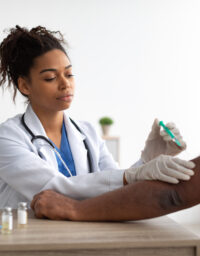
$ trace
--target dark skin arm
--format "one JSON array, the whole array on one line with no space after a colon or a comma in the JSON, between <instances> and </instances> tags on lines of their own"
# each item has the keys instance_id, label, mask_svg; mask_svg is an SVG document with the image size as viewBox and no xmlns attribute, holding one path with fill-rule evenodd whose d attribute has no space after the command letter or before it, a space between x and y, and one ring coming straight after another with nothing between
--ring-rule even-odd
<instances>
[{"instance_id":1,"label":"dark skin arm","mask_svg":"<svg viewBox=\"0 0 200 256\"><path fill-rule=\"evenodd\" d=\"M196 165L194 169L195 175L188 181L183 181L175 185L157 181L140 181L126 186L117 190L106 193L97 197L80 201L72 199L56 192L51 190L47 190L40 193L35 196L31 204L32 208L35 212L36 217L41 218L46 217L50 219L55 219L81 221L116 221L137 220L156 217L178 211L195 205L200 203L200 157L192 160Z\"/></svg>"}]
</instances>

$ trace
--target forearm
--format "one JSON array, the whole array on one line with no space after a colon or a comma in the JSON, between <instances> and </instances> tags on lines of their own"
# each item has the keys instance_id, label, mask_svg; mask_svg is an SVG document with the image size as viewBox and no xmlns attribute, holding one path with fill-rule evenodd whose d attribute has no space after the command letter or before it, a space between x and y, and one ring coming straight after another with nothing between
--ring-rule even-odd
<instances>
[{"instance_id":1,"label":"forearm","mask_svg":"<svg viewBox=\"0 0 200 256\"><path fill-rule=\"evenodd\" d=\"M75 216L74 220L85 221L109 221L132 220L136 220L150 218L159 216L173 212L184 208L184 202L175 189L175 185L170 185L166 183L151 181L143 181L128 185L123 188L113 191L94 198L89 199L78 202L76 206Z\"/></svg>"},{"instance_id":2,"label":"forearm","mask_svg":"<svg viewBox=\"0 0 200 256\"><path fill-rule=\"evenodd\" d=\"M197 158L191 161L196 163L195 174L189 181L183 181L176 185L166 183L157 181L140 181L122 188L102 195L95 198L84 200L78 203L75 220L100 221L111 220L115 221L124 220L136 220L156 217L170 213L190 207L200 203L200 158Z\"/></svg>"},{"instance_id":3,"label":"forearm","mask_svg":"<svg viewBox=\"0 0 200 256\"><path fill-rule=\"evenodd\" d=\"M62 219L78 221L111 221L136 220L150 218L159 216L182 209L184 206L184 202L174 188L177 186L155 181L140 181L117 190L109 192L97 197L80 201L74 200L51 190L44 191L37 195L32 202L32 206L38 218L46 217L53 219Z\"/></svg>"},{"instance_id":4,"label":"forearm","mask_svg":"<svg viewBox=\"0 0 200 256\"><path fill-rule=\"evenodd\" d=\"M112 221L137 220L156 217L170 213L190 207L200 203L200 157L194 160L196 165L195 169L195 175L188 181L180 182L179 184L175 185L157 181L140 181L111 192L103 194L97 197L80 201L74 200L53 191L45 191L35 196L34 200L32 202L32 207L35 211L37 217L47 217L51 219L65 219L79 221Z\"/></svg>"}]
</instances>

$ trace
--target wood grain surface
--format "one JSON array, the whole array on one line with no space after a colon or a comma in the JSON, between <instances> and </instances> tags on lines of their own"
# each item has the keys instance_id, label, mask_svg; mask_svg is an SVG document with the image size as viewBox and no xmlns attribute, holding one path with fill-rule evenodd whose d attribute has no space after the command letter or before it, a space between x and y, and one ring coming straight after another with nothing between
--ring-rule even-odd
<instances>
[{"instance_id":1,"label":"wood grain surface","mask_svg":"<svg viewBox=\"0 0 200 256\"><path fill-rule=\"evenodd\" d=\"M54 221L45 219L41 220L35 218L30 210L29 215L28 224L26 228L18 228L16 218L14 216L14 228L13 233L8 235L0 234L0 256L17 255L60 255L136 255L140 256L161 255L174 255L178 256L193 255L200 256L199 252L200 238L187 230L169 218L165 217L161 217L153 219L134 222L82 222L60 221Z\"/></svg>"}]
</instances>

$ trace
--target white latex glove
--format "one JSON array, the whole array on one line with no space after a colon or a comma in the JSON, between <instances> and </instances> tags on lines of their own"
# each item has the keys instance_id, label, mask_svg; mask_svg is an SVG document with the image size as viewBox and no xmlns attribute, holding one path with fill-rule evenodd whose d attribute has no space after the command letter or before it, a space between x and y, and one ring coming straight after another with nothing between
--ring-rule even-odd
<instances>
[{"instance_id":1,"label":"white latex glove","mask_svg":"<svg viewBox=\"0 0 200 256\"><path fill-rule=\"evenodd\" d=\"M161 155L156 158L152 160L145 164L138 167L132 167L126 170L125 171L125 178L128 184L129 183L133 183L134 181L143 180L158 180L170 183L176 184L181 180L189 180L190 178L194 173L194 171L190 169L195 168L195 164L193 162L189 161L182 160L178 158L174 158L170 156L165 155Z\"/></svg>"},{"instance_id":2,"label":"white latex glove","mask_svg":"<svg viewBox=\"0 0 200 256\"><path fill-rule=\"evenodd\" d=\"M145 147L143 151L142 152L141 157L144 163L146 163L149 161L162 154L174 156L186 149L186 144L183 140L181 135L179 131L176 127L174 123L167 123L166 125L171 131L179 141L181 143L181 147L179 147L163 129L161 132L161 126L160 128L158 119L155 119L153 125L152 124L152 129L145 143Z\"/></svg>"}]
</instances>

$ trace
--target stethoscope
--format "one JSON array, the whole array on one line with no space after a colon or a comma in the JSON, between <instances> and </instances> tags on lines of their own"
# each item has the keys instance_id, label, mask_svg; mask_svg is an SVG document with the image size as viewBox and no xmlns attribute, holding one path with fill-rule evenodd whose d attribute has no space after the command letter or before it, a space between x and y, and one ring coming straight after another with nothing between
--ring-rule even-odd
<instances>
[{"instance_id":1,"label":"stethoscope","mask_svg":"<svg viewBox=\"0 0 200 256\"><path fill-rule=\"evenodd\" d=\"M42 135L34 135L34 134L30 129L25 122L24 117L25 114L23 114L21 120L22 124L24 127L32 137L31 140L32 144L35 140L40 139L41 139L47 142L51 147L62 163L70 175L71 177L72 175L72 174L70 170L64 161L59 153L56 149L52 142L46 137ZM85 148L87 151L87 156L89 168L89 172L91 173L92 171L92 167L91 154L87 143L85 139L83 141ZM72 123L81 134L83 134L83 133L76 123L70 118L70 120Z\"/></svg>"}]
</instances>

